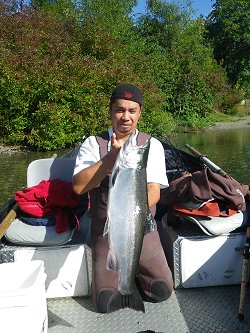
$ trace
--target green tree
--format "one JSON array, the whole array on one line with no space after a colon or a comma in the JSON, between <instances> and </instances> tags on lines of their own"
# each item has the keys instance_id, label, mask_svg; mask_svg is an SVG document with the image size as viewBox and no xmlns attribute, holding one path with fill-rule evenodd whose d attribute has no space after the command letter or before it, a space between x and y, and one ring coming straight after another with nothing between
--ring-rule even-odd
<instances>
[{"instance_id":1,"label":"green tree","mask_svg":"<svg viewBox=\"0 0 250 333\"><path fill-rule=\"evenodd\" d=\"M132 16L132 8L137 2L133 0L82 0L74 3L70 0L38 1L36 6L29 6L22 11L13 10L7 4L13 5L13 0L5 0L5 5L0 7L0 137L5 143L25 144L36 149L47 150L65 147L79 143L83 135L88 136L109 127L108 106L110 93L118 82L131 82L139 86L144 92L144 110L140 125L140 129L160 138L174 128L174 118L196 128L207 115L215 109L226 110L235 98L220 66L214 61L211 48L204 42L204 23L202 19L194 20L190 18L191 10L158 0L151 0L146 15L135 21ZM188 5L189 1L183 1Z\"/></svg>"},{"instance_id":2,"label":"green tree","mask_svg":"<svg viewBox=\"0 0 250 333\"><path fill-rule=\"evenodd\" d=\"M149 49L153 55L154 60L151 65L155 75L155 81L165 95L165 110L172 113L183 121L196 125L200 118L208 115L214 110L215 105L219 106L217 98L224 99L224 95L230 91L230 87L226 90L218 89L218 80L225 87L227 86L225 74L216 63L213 57L212 48L206 44L204 37L204 21L201 19L193 20L192 17L193 10L190 1L181 1L182 6L171 3L167 3L160 0L150 0L148 3L148 9L146 14L142 18L138 24L138 28L145 39ZM223 108L228 106L224 105Z\"/></svg>"},{"instance_id":3,"label":"green tree","mask_svg":"<svg viewBox=\"0 0 250 333\"><path fill-rule=\"evenodd\" d=\"M136 5L137 1L133 0L81 0L77 6L79 13L79 18L82 28L82 49L85 54L90 54L99 59L107 58L110 55L119 53L120 44L123 44L123 48L129 44L128 42L131 38L133 27L133 22L130 16L132 12L132 8Z\"/></svg>"},{"instance_id":4,"label":"green tree","mask_svg":"<svg viewBox=\"0 0 250 333\"><path fill-rule=\"evenodd\" d=\"M68 17L48 8L44 9L29 8L25 12L12 15L0 15L1 34L0 42L0 137L7 143L21 143L37 149L48 150L65 147L80 142L83 134L87 136L110 126L108 114L108 105L110 93L117 83L127 81L136 83L145 91L144 116L141 123L141 128L159 137L162 132L167 132L171 125L171 116L161 114L161 108L163 97L161 92L155 83L148 69L148 57L142 53L139 45L143 43L130 32L133 27L132 20L128 19L127 33L117 36L112 32L111 25L102 30L100 25L97 31L98 19L94 25L89 25L75 17ZM89 36L93 36L93 48L89 47Z\"/></svg>"},{"instance_id":5,"label":"green tree","mask_svg":"<svg viewBox=\"0 0 250 333\"><path fill-rule=\"evenodd\" d=\"M190 23L192 10L191 1L182 1L177 4L173 2L171 3L165 2L161 0L147 0L147 9L146 14L142 15L138 21L138 25L141 33L144 37L151 41L156 43L165 49L170 49L172 44L175 39L186 26Z\"/></svg>"},{"instance_id":6,"label":"green tree","mask_svg":"<svg viewBox=\"0 0 250 333\"><path fill-rule=\"evenodd\" d=\"M217 0L213 7L212 13L211 11L206 22L207 38L210 41L214 48L214 53L215 57L220 64L225 67L230 81L234 84L238 83L243 86L247 83L249 87L250 77L250 0Z\"/></svg>"}]
</instances>

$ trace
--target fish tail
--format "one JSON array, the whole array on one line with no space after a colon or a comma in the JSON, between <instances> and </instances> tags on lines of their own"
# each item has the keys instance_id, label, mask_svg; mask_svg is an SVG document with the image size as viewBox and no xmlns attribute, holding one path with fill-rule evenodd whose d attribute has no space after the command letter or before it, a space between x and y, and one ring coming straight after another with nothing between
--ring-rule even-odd
<instances>
[{"instance_id":1,"label":"fish tail","mask_svg":"<svg viewBox=\"0 0 250 333\"><path fill-rule=\"evenodd\" d=\"M137 311L141 311L145 313L145 309L143 301L141 296L137 288L136 287L132 294L128 295L122 295L118 290L114 293L109 301L107 309L108 314L109 313L114 312L124 308L129 308L133 309Z\"/></svg>"}]
</instances>

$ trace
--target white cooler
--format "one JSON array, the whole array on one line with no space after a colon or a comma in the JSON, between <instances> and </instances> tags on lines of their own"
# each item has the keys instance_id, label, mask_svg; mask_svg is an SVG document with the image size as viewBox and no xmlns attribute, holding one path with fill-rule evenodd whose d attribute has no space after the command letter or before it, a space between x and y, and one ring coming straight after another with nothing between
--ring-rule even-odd
<instances>
[{"instance_id":1,"label":"white cooler","mask_svg":"<svg viewBox=\"0 0 250 333\"><path fill-rule=\"evenodd\" d=\"M239 249L244 249L245 239L245 234L241 233L233 232L227 236L224 235L212 237L205 234L196 226L189 222L181 223L174 226L168 226L167 221L167 214L163 219L158 228L166 256L174 276L174 282L175 288L181 287L186 288L190 288L216 286L231 285L240 284L241 280L243 256Z\"/></svg>"},{"instance_id":2,"label":"white cooler","mask_svg":"<svg viewBox=\"0 0 250 333\"><path fill-rule=\"evenodd\" d=\"M45 290L45 282L46 276L44 272L44 265L42 261L35 260L37 261L4 263L0 265L0 323L0 328L2 333L15 333L19 332L32 333L43 333L47 332L48 326L48 320L46 299Z\"/></svg>"},{"instance_id":3,"label":"white cooler","mask_svg":"<svg viewBox=\"0 0 250 333\"><path fill-rule=\"evenodd\" d=\"M34 260L42 260L44 263L45 271L47 278L45 282L46 292L46 297L49 298L63 297L82 296L86 296L90 294L91 260L91 251L87 245L83 244L84 245L70 245L47 247L6 247L1 250L2 254L2 258L5 258L5 261L13 261L21 264L22 263L26 264Z\"/></svg>"}]
</instances>

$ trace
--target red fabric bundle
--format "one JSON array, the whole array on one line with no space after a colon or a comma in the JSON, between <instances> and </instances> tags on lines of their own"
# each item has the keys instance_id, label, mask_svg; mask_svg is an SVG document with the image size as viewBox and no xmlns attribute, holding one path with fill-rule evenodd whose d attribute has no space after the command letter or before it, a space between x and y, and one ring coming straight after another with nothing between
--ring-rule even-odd
<instances>
[{"instance_id":1,"label":"red fabric bundle","mask_svg":"<svg viewBox=\"0 0 250 333\"><path fill-rule=\"evenodd\" d=\"M54 216L56 221L56 230L58 233L63 232L70 229L69 221L69 208L74 208L79 206L80 202L81 196L73 192L72 187L72 183L66 182L59 179L55 179L53 180L45 180L41 181L38 185L28 188L23 191L17 191L14 196L15 200L18 204L19 208L24 212L36 217L50 216ZM77 225L79 229L79 222L77 218Z\"/></svg>"}]
</instances>

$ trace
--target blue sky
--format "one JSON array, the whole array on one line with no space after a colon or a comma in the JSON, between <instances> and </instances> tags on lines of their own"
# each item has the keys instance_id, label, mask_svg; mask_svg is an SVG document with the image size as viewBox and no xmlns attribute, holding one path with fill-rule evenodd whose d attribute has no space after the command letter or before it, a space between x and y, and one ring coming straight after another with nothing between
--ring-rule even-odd
<instances>
[{"instance_id":1,"label":"blue sky","mask_svg":"<svg viewBox=\"0 0 250 333\"><path fill-rule=\"evenodd\" d=\"M201 15L201 14L206 17L211 11L212 9L212 5L217 1L213 0L193 0L193 8L195 9L196 13L195 17L197 17ZM135 9L136 14L137 13L141 13L145 12L146 4L146 0L140 0L138 1L138 5ZM174 2L178 3L178 0L174 1L170 0L164 0L167 2Z\"/></svg>"}]
</instances>

